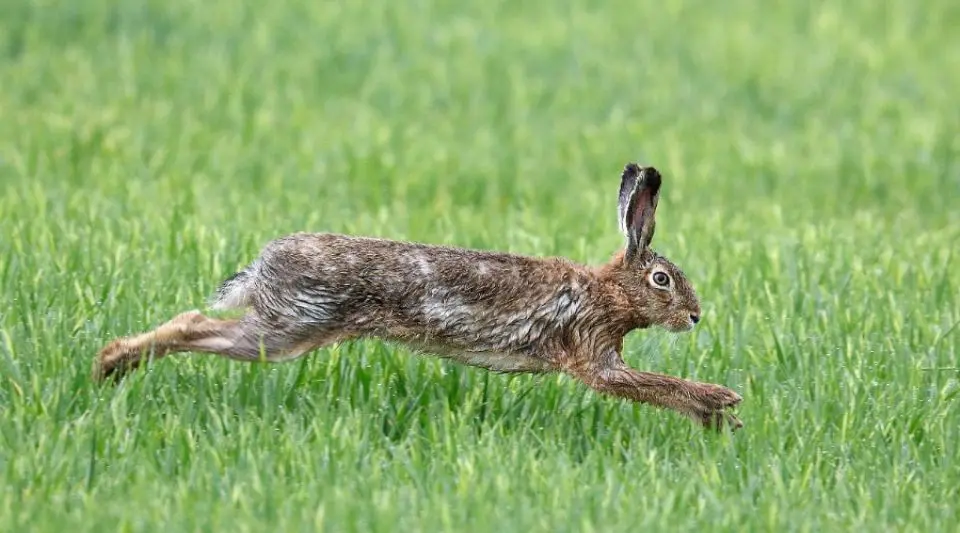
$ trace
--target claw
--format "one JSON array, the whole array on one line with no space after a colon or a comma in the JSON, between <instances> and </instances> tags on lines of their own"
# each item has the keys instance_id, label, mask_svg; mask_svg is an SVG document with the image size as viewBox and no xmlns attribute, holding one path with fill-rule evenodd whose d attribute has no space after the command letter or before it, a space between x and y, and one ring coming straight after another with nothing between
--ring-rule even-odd
<instances>
[{"instance_id":1,"label":"claw","mask_svg":"<svg viewBox=\"0 0 960 533\"><path fill-rule=\"evenodd\" d=\"M713 430L720 433L723 430L725 425L730 427L731 431L735 431L743 427L743 422L734 414L722 411L711 411L713 412L704 413L699 417L699 421L704 428Z\"/></svg>"}]
</instances>

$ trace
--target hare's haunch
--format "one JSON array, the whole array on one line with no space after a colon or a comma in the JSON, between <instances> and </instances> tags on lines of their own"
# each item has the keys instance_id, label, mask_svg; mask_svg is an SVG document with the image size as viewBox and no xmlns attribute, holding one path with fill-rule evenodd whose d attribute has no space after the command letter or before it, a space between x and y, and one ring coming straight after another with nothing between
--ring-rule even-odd
<instances>
[{"instance_id":1,"label":"hare's haunch","mask_svg":"<svg viewBox=\"0 0 960 533\"><path fill-rule=\"evenodd\" d=\"M565 372L600 392L681 412L707 427L743 426L728 409L742 401L738 393L721 386L633 370L621 359L622 339L632 330L657 326L675 332L690 331L701 318L697 294L679 268L650 249L662 177L656 169L631 163L622 172L618 212L626 246L605 265L589 267L561 258L544 258L346 235L298 233L268 243L258 258L220 285L213 309L242 309L245 314L239 319L213 319L196 311L184 312L151 332L112 341L99 353L94 370L95 378L117 377L139 365L148 355L157 358L176 352L212 353L243 361L283 361L335 342L373 337L402 344L416 350L498 372Z\"/></svg>"}]
</instances>

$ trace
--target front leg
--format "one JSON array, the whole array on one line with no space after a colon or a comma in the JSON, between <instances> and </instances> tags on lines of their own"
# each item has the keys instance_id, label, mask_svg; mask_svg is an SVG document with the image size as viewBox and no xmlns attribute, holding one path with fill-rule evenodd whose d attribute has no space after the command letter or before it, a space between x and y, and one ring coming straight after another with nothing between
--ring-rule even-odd
<instances>
[{"instance_id":1,"label":"front leg","mask_svg":"<svg viewBox=\"0 0 960 533\"><path fill-rule=\"evenodd\" d=\"M623 398L633 401L673 410L689 417L706 428L720 430L726 422L734 430L743 427L743 423L733 414L726 411L742 402L742 397L732 390L715 384L695 382L667 375L639 371L629 367L616 352L600 360L593 360L588 363L567 368L567 372L579 379L598 392Z\"/></svg>"}]
</instances>

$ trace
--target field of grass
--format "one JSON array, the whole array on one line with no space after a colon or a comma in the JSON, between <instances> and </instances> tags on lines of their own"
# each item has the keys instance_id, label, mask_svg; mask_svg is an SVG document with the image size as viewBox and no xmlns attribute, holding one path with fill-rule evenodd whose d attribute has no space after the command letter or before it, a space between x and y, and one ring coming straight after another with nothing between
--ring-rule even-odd
<instances>
[{"instance_id":1,"label":"field of grass","mask_svg":"<svg viewBox=\"0 0 960 533\"><path fill-rule=\"evenodd\" d=\"M8 0L0 4L0 526L2 531L842 531L955 531L960 520L960 327L960 107L960 8L954 0L767 3L758 0L637 2L428 0L331 2ZM505 377L441 362L373 341L326 349L285 365L249 365L189 354L160 361L116 387L94 385L88 376L95 353L110 338L148 329L179 312L201 306L214 287L274 237L298 230L346 232L603 262L623 243L616 222L616 190L622 165L633 158L657 166L666 174L654 247L684 267L703 300L704 319L692 334L640 331L627 337L625 359L636 367L727 385L743 394L743 431L708 434L677 415L598 396L568 377Z\"/></svg>"}]
</instances>

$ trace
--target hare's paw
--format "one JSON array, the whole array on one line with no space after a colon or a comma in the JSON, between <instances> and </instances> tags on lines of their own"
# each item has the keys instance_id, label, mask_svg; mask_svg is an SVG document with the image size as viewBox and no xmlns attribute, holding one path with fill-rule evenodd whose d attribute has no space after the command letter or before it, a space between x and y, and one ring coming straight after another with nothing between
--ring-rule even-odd
<instances>
[{"instance_id":1,"label":"hare's paw","mask_svg":"<svg viewBox=\"0 0 960 533\"><path fill-rule=\"evenodd\" d=\"M143 359L148 353L159 357L165 353L163 346L171 341L181 340L193 330L208 320L199 310L192 310L179 314L155 330L147 333L129 337L118 338L106 345L98 354L94 362L91 374L94 381L104 381L110 378L115 380L138 367ZM155 349L160 346L159 353Z\"/></svg>"},{"instance_id":2,"label":"hare's paw","mask_svg":"<svg viewBox=\"0 0 960 533\"><path fill-rule=\"evenodd\" d=\"M139 344L127 338L121 338L110 343L99 352L92 365L91 376L94 381L103 382L109 380L116 380L139 365L142 348Z\"/></svg>"},{"instance_id":3,"label":"hare's paw","mask_svg":"<svg viewBox=\"0 0 960 533\"><path fill-rule=\"evenodd\" d=\"M715 410L720 410L734 407L742 401L742 397L736 392L728 388L719 385L709 384L700 384L703 391L703 397L704 403Z\"/></svg>"},{"instance_id":4,"label":"hare's paw","mask_svg":"<svg viewBox=\"0 0 960 533\"><path fill-rule=\"evenodd\" d=\"M91 376L94 381L101 382L105 381L109 378L116 377L116 372L124 359L124 354L126 350L125 343L121 340L116 340L107 345L98 353L93 362L91 372Z\"/></svg>"},{"instance_id":5,"label":"hare's paw","mask_svg":"<svg viewBox=\"0 0 960 533\"><path fill-rule=\"evenodd\" d=\"M722 430L724 426L729 426L733 432L743 427L742 421L736 416L728 411L736 406L742 401L742 397L733 390L718 385L708 384L700 384L702 392L700 399L702 404L695 417L699 423L708 429Z\"/></svg>"}]
</instances>

